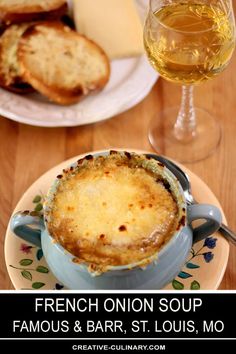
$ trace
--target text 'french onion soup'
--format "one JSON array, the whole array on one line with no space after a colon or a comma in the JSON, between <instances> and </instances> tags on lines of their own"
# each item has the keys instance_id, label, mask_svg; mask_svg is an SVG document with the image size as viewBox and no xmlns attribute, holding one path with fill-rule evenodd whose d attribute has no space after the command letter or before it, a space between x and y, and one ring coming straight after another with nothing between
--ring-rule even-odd
<instances>
[{"instance_id":1,"label":"text 'french onion soup'","mask_svg":"<svg viewBox=\"0 0 236 354\"><path fill-rule=\"evenodd\" d=\"M88 263L90 271L104 272L113 266L120 266L136 264L147 264L150 257L156 255L162 246L166 243L185 220L185 210L180 207L177 192L163 172L165 167L155 160L134 153L110 151L106 156L94 156L90 155L80 160L58 176L56 186L49 193L45 207L45 217L49 233L55 240L75 257L75 261L79 263Z\"/></svg>"}]
</instances>

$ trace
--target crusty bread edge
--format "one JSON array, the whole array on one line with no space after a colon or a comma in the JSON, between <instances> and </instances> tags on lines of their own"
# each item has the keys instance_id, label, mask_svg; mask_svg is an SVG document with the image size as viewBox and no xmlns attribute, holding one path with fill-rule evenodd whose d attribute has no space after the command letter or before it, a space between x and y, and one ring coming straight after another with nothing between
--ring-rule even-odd
<instances>
[{"instance_id":1,"label":"crusty bread edge","mask_svg":"<svg viewBox=\"0 0 236 354\"><path fill-rule=\"evenodd\" d=\"M110 76L110 63L108 58L104 50L93 41L82 35L72 30L68 27L59 22L40 22L42 23L37 23L31 26L26 30L22 36L18 46L18 56L19 62L21 66L22 72L22 79L29 84L38 91L45 96L50 100L63 105L68 105L79 102L82 97L92 92L100 90L106 85L109 80ZM24 58L24 52L23 48L24 42L27 38L35 33L35 28L39 25L44 25L50 27L61 29L66 27L70 32L74 33L90 42L91 45L96 46L102 56L107 67L107 75L103 78L93 83L93 87L91 87L85 91L81 85L69 90L64 89L53 86L49 86L44 83L36 77L29 71L25 65Z\"/></svg>"},{"instance_id":2,"label":"crusty bread edge","mask_svg":"<svg viewBox=\"0 0 236 354\"><path fill-rule=\"evenodd\" d=\"M22 87L15 85L5 86L0 83L0 87L1 87L6 90L12 93L21 94L19 95L24 95L29 94L35 92L34 88L32 86L28 85L24 87L23 85Z\"/></svg>"},{"instance_id":3,"label":"crusty bread edge","mask_svg":"<svg viewBox=\"0 0 236 354\"><path fill-rule=\"evenodd\" d=\"M60 6L60 7L47 11L37 11L37 8L32 11L33 12L23 13L5 12L0 10L0 21L3 26L7 26L11 24L26 22L41 21L52 21L60 19L62 16L66 14L68 10L68 6L66 2L65 3Z\"/></svg>"},{"instance_id":4,"label":"crusty bread edge","mask_svg":"<svg viewBox=\"0 0 236 354\"><path fill-rule=\"evenodd\" d=\"M21 77L16 77L13 84L7 85L5 80L4 75L2 75L1 67L2 57L2 45L1 36L0 39L0 87L1 87L9 91L14 93L25 94L31 93L35 91L33 87L29 84L24 82L23 83Z\"/></svg>"},{"instance_id":5,"label":"crusty bread edge","mask_svg":"<svg viewBox=\"0 0 236 354\"><path fill-rule=\"evenodd\" d=\"M50 101L55 102L62 105L68 105L79 102L79 101L83 96L82 88L80 91L82 93L75 95L69 95L67 91L61 90L55 87L50 87L46 85L32 75L30 72L26 71L23 75L24 80L30 83L33 88L44 96L46 96Z\"/></svg>"}]
</instances>

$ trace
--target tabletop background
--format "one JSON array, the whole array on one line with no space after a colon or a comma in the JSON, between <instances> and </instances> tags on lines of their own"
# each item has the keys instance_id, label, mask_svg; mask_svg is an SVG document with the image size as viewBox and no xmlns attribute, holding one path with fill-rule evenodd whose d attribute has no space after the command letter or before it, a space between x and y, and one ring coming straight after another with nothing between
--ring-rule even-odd
<instances>
[{"instance_id":1,"label":"tabletop background","mask_svg":"<svg viewBox=\"0 0 236 354\"><path fill-rule=\"evenodd\" d=\"M148 96L138 105L126 112L106 121L82 127L62 128L43 128L29 126L17 123L0 116L0 289L13 289L5 266L4 249L5 232L12 212L24 191L40 176L49 169L66 159L93 150L115 148L127 148L152 150L147 137L149 123L154 114L166 107L180 105L181 88L160 78ZM195 92L195 104L207 110L217 117L222 127L223 134L221 144L214 154L205 160L192 164L184 164L197 175L209 186L220 202L225 213L228 223L232 229L236 230L236 55L234 55L229 67L216 79L196 87ZM228 266L219 289L236 289L236 247L231 244ZM164 149L161 153L165 153Z\"/></svg>"}]
</instances>

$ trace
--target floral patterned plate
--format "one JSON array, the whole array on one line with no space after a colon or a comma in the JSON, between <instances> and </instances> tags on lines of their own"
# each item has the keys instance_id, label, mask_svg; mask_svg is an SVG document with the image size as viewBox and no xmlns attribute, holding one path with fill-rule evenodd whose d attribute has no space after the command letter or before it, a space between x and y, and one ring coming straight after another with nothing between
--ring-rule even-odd
<instances>
[{"instance_id":1,"label":"floral patterned plate","mask_svg":"<svg viewBox=\"0 0 236 354\"><path fill-rule=\"evenodd\" d=\"M164 289L177 290L196 290L200 289L207 290L213 290L218 288L223 277L227 265L229 253L229 244L220 234L216 233L204 241L199 242L194 245L183 269L173 281ZM63 284L60 284L49 269L44 258L42 250L24 242L13 234L8 226L5 242L5 259L9 275L13 284L16 289L37 289L47 290L54 289L58 290L64 288ZM42 204L44 196L55 178L61 171L61 170L83 156L81 155L66 161L53 168L40 177L24 194L17 205L13 213L20 210L33 210L42 214ZM213 193L203 181L185 167L181 166L190 176L194 196L199 202L213 204L221 208L219 203ZM223 214L224 222L226 220Z\"/></svg>"}]
</instances>

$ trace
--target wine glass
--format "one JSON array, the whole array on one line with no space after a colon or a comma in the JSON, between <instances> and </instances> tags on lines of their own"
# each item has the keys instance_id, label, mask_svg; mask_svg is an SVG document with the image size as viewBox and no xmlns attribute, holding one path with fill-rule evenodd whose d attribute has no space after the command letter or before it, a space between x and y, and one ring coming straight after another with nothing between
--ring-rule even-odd
<instances>
[{"instance_id":1,"label":"wine glass","mask_svg":"<svg viewBox=\"0 0 236 354\"><path fill-rule=\"evenodd\" d=\"M219 144L221 136L221 130L219 124L210 114L203 110L194 107L193 98L193 86L215 77L223 71L227 66L233 53L235 45L235 23L231 0L150 0L149 9L144 29L144 44L147 55L151 64L160 74L164 78L172 82L182 84L182 99L180 108L169 108L159 113L159 117L155 117L152 121L149 133L149 139L154 149L182 162L192 162L201 160L209 156Z\"/></svg>"}]
</instances>

